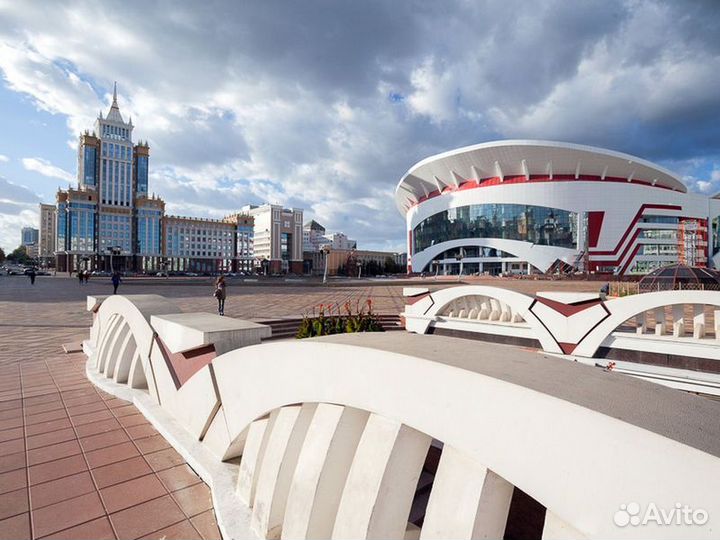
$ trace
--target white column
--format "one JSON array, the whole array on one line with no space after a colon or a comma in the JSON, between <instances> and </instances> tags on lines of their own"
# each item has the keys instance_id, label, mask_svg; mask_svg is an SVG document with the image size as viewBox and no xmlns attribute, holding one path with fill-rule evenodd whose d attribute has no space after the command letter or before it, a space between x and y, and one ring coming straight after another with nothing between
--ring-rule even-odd
<instances>
[{"instance_id":1,"label":"white column","mask_svg":"<svg viewBox=\"0 0 720 540\"><path fill-rule=\"evenodd\" d=\"M478 320L486 320L489 318L490 314L490 303L488 299L484 299L481 303L481 307L480 311L477 316Z\"/></svg>"},{"instance_id":2,"label":"white column","mask_svg":"<svg viewBox=\"0 0 720 540\"><path fill-rule=\"evenodd\" d=\"M500 302L496 299L490 297L490 303L491 309L489 317L490 320L499 320L500 316Z\"/></svg>"},{"instance_id":3,"label":"white column","mask_svg":"<svg viewBox=\"0 0 720 540\"><path fill-rule=\"evenodd\" d=\"M131 337L131 332L129 324L124 320L117 332L112 344L108 349L108 354L106 354L103 367L101 373L106 377L112 377L118 357L120 356L122 350L126 347L130 337Z\"/></svg>"},{"instance_id":4,"label":"white column","mask_svg":"<svg viewBox=\"0 0 720 540\"><path fill-rule=\"evenodd\" d=\"M255 493L257 482L257 475L265 450L269 433L277 415L275 411L267 417L256 420L250 424L241 460L238 474L237 489L238 497L252 508L255 497Z\"/></svg>"},{"instance_id":5,"label":"white column","mask_svg":"<svg viewBox=\"0 0 720 540\"><path fill-rule=\"evenodd\" d=\"M543 540L581 540L586 538L586 536L570 525L563 521L554 514L548 510L546 514L542 536Z\"/></svg>"},{"instance_id":6,"label":"white column","mask_svg":"<svg viewBox=\"0 0 720 540\"><path fill-rule=\"evenodd\" d=\"M280 409L271 431L259 471L252 515L252 528L264 538L272 539L280 537L290 484L295 471L298 458L317 404L309 403L307 404L284 407Z\"/></svg>"},{"instance_id":7,"label":"white column","mask_svg":"<svg viewBox=\"0 0 720 540\"><path fill-rule=\"evenodd\" d=\"M665 312L663 307L655 308L655 334L659 336L664 335L666 331L665 324Z\"/></svg>"},{"instance_id":8,"label":"white column","mask_svg":"<svg viewBox=\"0 0 720 540\"><path fill-rule=\"evenodd\" d=\"M673 337L679 337L685 335L684 320L684 304L677 304L672 306L673 320Z\"/></svg>"},{"instance_id":9,"label":"white column","mask_svg":"<svg viewBox=\"0 0 720 540\"><path fill-rule=\"evenodd\" d=\"M468 456L445 444L441 457L428 504L421 534L422 539L454 538L459 539L494 538L502 538L504 533L513 492L513 485Z\"/></svg>"},{"instance_id":10,"label":"white column","mask_svg":"<svg viewBox=\"0 0 720 540\"><path fill-rule=\"evenodd\" d=\"M101 339L101 342L97 352L97 357L95 364L96 369L99 373L103 373L108 351L112 346L124 320L119 314L113 314L111 317L106 331Z\"/></svg>"},{"instance_id":11,"label":"white column","mask_svg":"<svg viewBox=\"0 0 720 540\"><path fill-rule=\"evenodd\" d=\"M129 331L121 347L118 355L114 361L114 364L111 368L109 362L105 372L107 377L112 378L116 382L123 383L127 382L128 375L130 366L137 349L134 337L131 331Z\"/></svg>"},{"instance_id":12,"label":"white column","mask_svg":"<svg viewBox=\"0 0 720 540\"><path fill-rule=\"evenodd\" d=\"M426 456L431 441L430 437L395 420L371 414L359 443L340 502L334 527L332 537L338 539L380 538L387 539L403 539L406 531L408 518L415 490Z\"/></svg>"},{"instance_id":13,"label":"white column","mask_svg":"<svg viewBox=\"0 0 720 540\"><path fill-rule=\"evenodd\" d=\"M693 307L694 312L693 321L693 338L698 339L702 339L705 335L705 322L704 305L700 304L695 304Z\"/></svg>"},{"instance_id":14,"label":"white column","mask_svg":"<svg viewBox=\"0 0 720 540\"><path fill-rule=\"evenodd\" d=\"M647 326L646 317L646 312L642 312L636 315L636 333L640 335L645 334Z\"/></svg>"},{"instance_id":15,"label":"white column","mask_svg":"<svg viewBox=\"0 0 720 540\"><path fill-rule=\"evenodd\" d=\"M345 483L358 445L369 416L368 412L353 408L329 404L319 404L311 421L290 488L282 529L282 538L291 539L303 538L312 539L324 539L332 536L335 519Z\"/></svg>"}]
</instances>

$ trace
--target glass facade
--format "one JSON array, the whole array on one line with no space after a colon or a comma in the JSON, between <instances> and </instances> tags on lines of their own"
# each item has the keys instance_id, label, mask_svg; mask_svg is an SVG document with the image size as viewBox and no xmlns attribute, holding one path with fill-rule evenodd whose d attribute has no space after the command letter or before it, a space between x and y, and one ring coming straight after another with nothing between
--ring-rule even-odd
<instances>
[{"instance_id":1,"label":"glass facade","mask_svg":"<svg viewBox=\"0 0 720 540\"><path fill-rule=\"evenodd\" d=\"M137 191L139 195L147 195L148 191L148 156L137 156Z\"/></svg>"},{"instance_id":2,"label":"glass facade","mask_svg":"<svg viewBox=\"0 0 720 540\"><path fill-rule=\"evenodd\" d=\"M65 202L59 202L57 205L57 228L56 249L59 251L63 251L67 249L66 241L67 237L67 206Z\"/></svg>"},{"instance_id":3,"label":"glass facade","mask_svg":"<svg viewBox=\"0 0 720 540\"><path fill-rule=\"evenodd\" d=\"M131 235L132 231L131 224L131 215L124 215L104 213L100 215L100 244L99 249L100 253L106 253L108 248L114 248L119 247L124 254L131 254Z\"/></svg>"},{"instance_id":4,"label":"glass facade","mask_svg":"<svg viewBox=\"0 0 720 540\"><path fill-rule=\"evenodd\" d=\"M292 244L292 235L289 233L281 233L280 238L280 250L281 260L286 261L290 259L290 247Z\"/></svg>"},{"instance_id":5,"label":"glass facade","mask_svg":"<svg viewBox=\"0 0 720 540\"><path fill-rule=\"evenodd\" d=\"M720 216L712 219L712 225L711 223L712 233L712 251L711 249L713 255L717 254L720 250Z\"/></svg>"},{"instance_id":6,"label":"glass facade","mask_svg":"<svg viewBox=\"0 0 720 540\"><path fill-rule=\"evenodd\" d=\"M94 251L95 245L94 241L95 235L95 205L91 204L71 202L69 206L69 213L68 217L69 227L68 235L69 239L69 250L76 252L90 252Z\"/></svg>"},{"instance_id":7,"label":"glass facade","mask_svg":"<svg viewBox=\"0 0 720 540\"><path fill-rule=\"evenodd\" d=\"M161 250L160 248L161 230L161 221L162 211L153 209L138 209L137 228L138 226L137 237L138 242L137 253L144 255L159 255Z\"/></svg>"},{"instance_id":8,"label":"glass facade","mask_svg":"<svg viewBox=\"0 0 720 540\"><path fill-rule=\"evenodd\" d=\"M541 245L548 245L575 249L577 245L577 214L564 210L538 206L511 204L479 204L450 209L430 216L417 225L413 232L413 253L418 253L433 245L448 241L469 238L493 238L525 241Z\"/></svg>"},{"instance_id":9,"label":"glass facade","mask_svg":"<svg viewBox=\"0 0 720 540\"><path fill-rule=\"evenodd\" d=\"M97 149L92 146L85 146L83 154L83 183L88 186L97 186L96 171L96 167Z\"/></svg>"}]
</instances>

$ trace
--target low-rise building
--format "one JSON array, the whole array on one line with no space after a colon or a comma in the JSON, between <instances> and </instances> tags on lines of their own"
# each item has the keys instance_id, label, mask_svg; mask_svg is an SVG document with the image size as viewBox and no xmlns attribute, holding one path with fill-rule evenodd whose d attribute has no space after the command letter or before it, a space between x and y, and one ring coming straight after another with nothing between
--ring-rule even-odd
<instances>
[{"instance_id":1,"label":"low-rise building","mask_svg":"<svg viewBox=\"0 0 720 540\"><path fill-rule=\"evenodd\" d=\"M323 275L325 271L325 266L327 258L327 275L332 276L339 275L352 276L377 275L404 272L406 267L401 264L405 259L401 253L369 250L345 249L334 249L330 248L318 251L304 253L304 263L305 272L314 275Z\"/></svg>"},{"instance_id":2,"label":"low-rise building","mask_svg":"<svg viewBox=\"0 0 720 540\"><path fill-rule=\"evenodd\" d=\"M221 272L251 271L254 260L254 236L252 216L237 214L219 220L215 219L168 216L163 217L163 244L164 262L168 271Z\"/></svg>"}]
</instances>

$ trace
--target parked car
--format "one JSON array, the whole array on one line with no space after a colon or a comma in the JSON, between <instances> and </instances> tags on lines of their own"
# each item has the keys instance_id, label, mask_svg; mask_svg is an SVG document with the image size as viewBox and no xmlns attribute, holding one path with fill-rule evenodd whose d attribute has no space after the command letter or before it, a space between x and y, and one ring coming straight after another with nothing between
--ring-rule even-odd
<instances>
[{"instance_id":1,"label":"parked car","mask_svg":"<svg viewBox=\"0 0 720 540\"><path fill-rule=\"evenodd\" d=\"M156 273L155 276L160 277L169 277L167 273L161 271Z\"/></svg>"},{"instance_id":2,"label":"parked car","mask_svg":"<svg viewBox=\"0 0 720 540\"><path fill-rule=\"evenodd\" d=\"M111 275L110 272L106 271L96 270L92 272L91 271L91 276L98 277L108 277Z\"/></svg>"},{"instance_id":3,"label":"parked car","mask_svg":"<svg viewBox=\"0 0 720 540\"><path fill-rule=\"evenodd\" d=\"M188 277L198 277L198 274L194 272L185 272L185 274L184 275Z\"/></svg>"}]
</instances>

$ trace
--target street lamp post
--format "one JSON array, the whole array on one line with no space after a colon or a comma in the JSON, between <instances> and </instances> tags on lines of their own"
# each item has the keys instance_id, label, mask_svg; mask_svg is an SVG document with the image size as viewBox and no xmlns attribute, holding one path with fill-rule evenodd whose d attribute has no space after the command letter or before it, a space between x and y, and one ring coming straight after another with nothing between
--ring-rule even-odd
<instances>
[{"instance_id":1,"label":"street lamp post","mask_svg":"<svg viewBox=\"0 0 720 540\"><path fill-rule=\"evenodd\" d=\"M325 259L323 280L323 284L327 283L328 267L328 258L330 250L330 249L329 245L322 246L322 250L325 255Z\"/></svg>"},{"instance_id":2,"label":"street lamp post","mask_svg":"<svg viewBox=\"0 0 720 540\"><path fill-rule=\"evenodd\" d=\"M461 279L463 271L463 266L464 252L463 248L460 248L459 254L456 256L456 260L460 261L459 262L459 267L458 282L462 280Z\"/></svg>"}]
</instances>

